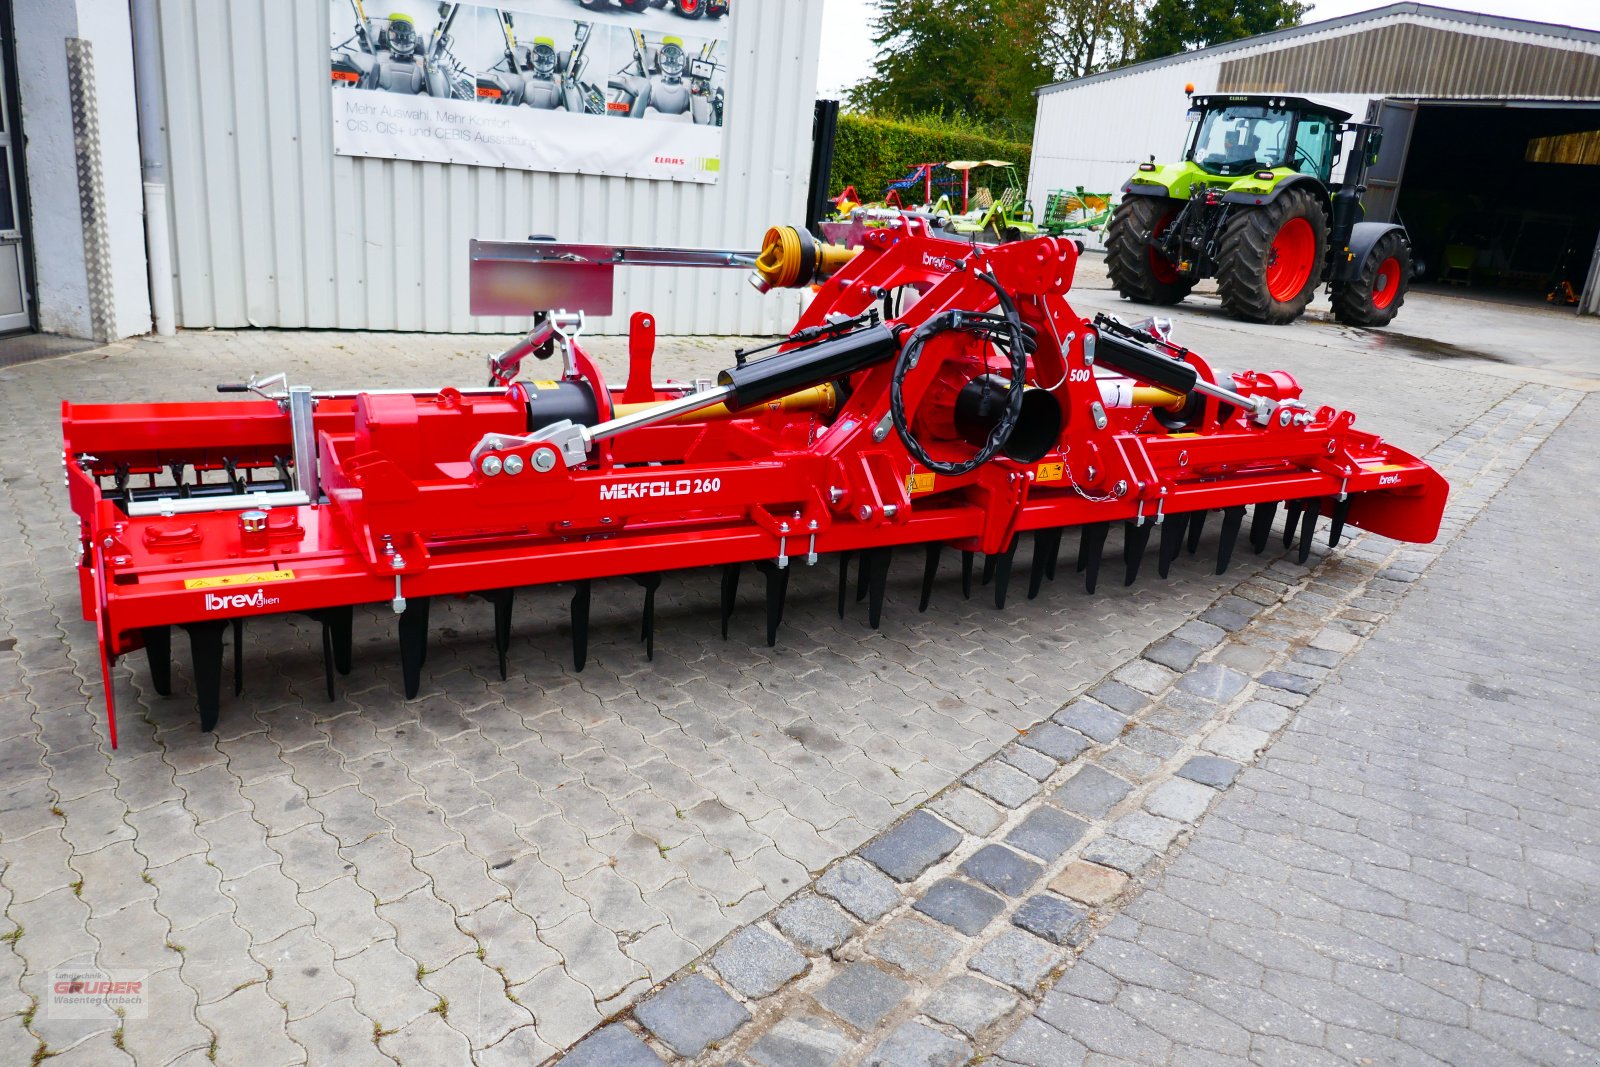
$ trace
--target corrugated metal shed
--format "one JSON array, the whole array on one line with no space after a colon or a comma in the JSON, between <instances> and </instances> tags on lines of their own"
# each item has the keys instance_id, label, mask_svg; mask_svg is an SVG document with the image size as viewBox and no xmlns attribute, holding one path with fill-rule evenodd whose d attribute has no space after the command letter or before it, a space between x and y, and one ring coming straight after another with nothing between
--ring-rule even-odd
<instances>
[{"instance_id":1,"label":"corrugated metal shed","mask_svg":"<svg viewBox=\"0 0 1600 1067\"><path fill-rule=\"evenodd\" d=\"M1039 206L1050 189L1082 185L1094 191L1118 190L1137 163L1151 155L1172 156L1180 150L1184 131L1184 85L1192 82L1198 92L1266 90L1313 94L1320 100L1362 117L1370 101L1391 95L1433 98L1600 100L1600 32L1474 14L1407 2L1137 64L1040 88L1030 178L1030 198Z\"/></svg>"},{"instance_id":2,"label":"corrugated metal shed","mask_svg":"<svg viewBox=\"0 0 1600 1067\"><path fill-rule=\"evenodd\" d=\"M1491 36L1414 23L1398 24L1280 48L1222 62L1217 88L1224 92L1352 93L1445 98L1579 100L1600 98L1600 52L1588 53L1499 36Z\"/></svg>"},{"instance_id":3,"label":"corrugated metal shed","mask_svg":"<svg viewBox=\"0 0 1600 1067\"><path fill-rule=\"evenodd\" d=\"M725 149L719 183L712 185L554 174L333 155L328 67L329 6L325 0L160 0L161 62L165 77L178 324L187 328L251 326L499 333L522 328L522 322L468 314L467 249L470 238L520 239L538 231L574 241L754 248L768 224L803 219L821 21L820 3L745 1L734 11ZM740 271L638 270L619 272L620 308L652 310L667 333L770 333L788 327L799 304L793 294L756 295ZM625 314L590 325L601 332L626 330Z\"/></svg>"}]
</instances>

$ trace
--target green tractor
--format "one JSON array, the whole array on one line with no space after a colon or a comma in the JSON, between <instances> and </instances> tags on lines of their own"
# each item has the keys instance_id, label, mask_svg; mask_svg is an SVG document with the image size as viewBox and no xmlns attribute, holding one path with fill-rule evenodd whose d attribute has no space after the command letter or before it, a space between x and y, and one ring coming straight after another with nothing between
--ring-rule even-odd
<instances>
[{"instance_id":1,"label":"green tractor","mask_svg":"<svg viewBox=\"0 0 1600 1067\"><path fill-rule=\"evenodd\" d=\"M1224 310L1243 320L1279 324L1298 318L1322 281L1329 284L1335 318L1346 324L1369 327L1387 325L1401 306L1412 272L1411 247L1403 226L1362 220L1366 173L1377 160L1382 134L1376 125L1350 122L1350 114L1303 98L1257 95L1193 96L1190 133L1182 163L1143 163L1125 187L1107 233L1107 269L1114 285L1124 297L1143 303L1172 304L1181 301L1201 278L1215 276ZM1346 135L1352 139L1342 182L1330 180L1336 156Z\"/></svg>"}]
</instances>

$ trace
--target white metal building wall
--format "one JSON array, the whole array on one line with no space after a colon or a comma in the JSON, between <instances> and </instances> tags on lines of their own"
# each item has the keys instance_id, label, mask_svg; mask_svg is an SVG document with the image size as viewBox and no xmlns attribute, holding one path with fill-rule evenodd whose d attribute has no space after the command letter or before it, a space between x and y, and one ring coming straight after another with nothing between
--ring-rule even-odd
<instances>
[{"instance_id":1,"label":"white metal building wall","mask_svg":"<svg viewBox=\"0 0 1600 1067\"><path fill-rule=\"evenodd\" d=\"M755 248L768 225L804 219L822 6L812 0L747 0L735 5L724 151L719 182L713 185L530 172L334 155L332 147L328 0L160 0L161 60L165 78L178 325L189 328L258 326L453 332L503 332L524 328L521 320L472 317L468 310L468 241L548 233L569 241ZM632 269L618 272L618 315L591 324L591 330L622 332L632 310L653 311L663 333L758 334L786 330L800 305L795 293L758 295L739 271Z\"/></svg>"},{"instance_id":2,"label":"white metal building wall","mask_svg":"<svg viewBox=\"0 0 1600 1067\"><path fill-rule=\"evenodd\" d=\"M1285 42L1281 38L1219 51L1203 50L1188 60L1144 67L1039 91L1029 183L1030 200L1042 207L1049 190L1079 186L1094 192L1118 192L1138 164L1153 155L1164 161L1179 156L1185 132L1185 84L1193 82L1197 94L1216 92L1223 63L1281 48L1336 38L1401 23L1413 23L1461 33L1482 34L1549 46L1551 37L1494 26L1476 26L1410 12L1372 18L1350 17L1331 21L1328 30L1317 31L1314 24ZM1363 118L1372 95L1314 93L1314 98ZM1595 45L1567 41L1562 45L1596 52Z\"/></svg>"}]
</instances>

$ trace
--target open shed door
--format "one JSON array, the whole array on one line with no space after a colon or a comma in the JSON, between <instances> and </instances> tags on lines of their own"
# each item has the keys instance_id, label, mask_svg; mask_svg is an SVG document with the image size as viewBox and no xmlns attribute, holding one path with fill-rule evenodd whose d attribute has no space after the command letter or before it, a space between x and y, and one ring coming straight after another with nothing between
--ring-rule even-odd
<instances>
[{"instance_id":1,"label":"open shed door","mask_svg":"<svg viewBox=\"0 0 1600 1067\"><path fill-rule=\"evenodd\" d=\"M1366 221L1394 222L1400 187L1417 118L1418 105L1416 101L1387 98L1373 101L1368 106L1366 121L1380 126L1384 134L1378 160L1369 170L1366 179L1367 191L1363 199Z\"/></svg>"}]
</instances>

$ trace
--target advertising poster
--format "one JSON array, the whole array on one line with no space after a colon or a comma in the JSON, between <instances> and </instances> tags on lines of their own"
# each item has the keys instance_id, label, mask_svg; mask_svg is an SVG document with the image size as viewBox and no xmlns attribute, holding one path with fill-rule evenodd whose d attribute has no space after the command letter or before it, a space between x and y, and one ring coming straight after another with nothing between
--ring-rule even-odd
<instances>
[{"instance_id":1,"label":"advertising poster","mask_svg":"<svg viewBox=\"0 0 1600 1067\"><path fill-rule=\"evenodd\" d=\"M333 145L339 154L560 172L714 183L721 166L732 0L518 0L495 6L427 0L330 0Z\"/></svg>"}]
</instances>

